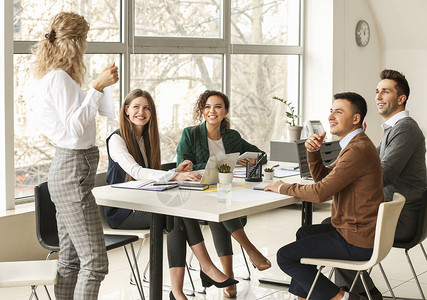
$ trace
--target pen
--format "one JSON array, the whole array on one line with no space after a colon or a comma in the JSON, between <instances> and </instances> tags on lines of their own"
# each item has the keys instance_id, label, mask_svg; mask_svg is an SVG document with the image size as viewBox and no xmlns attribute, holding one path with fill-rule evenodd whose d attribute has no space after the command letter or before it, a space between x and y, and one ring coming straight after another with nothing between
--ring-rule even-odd
<instances>
[{"instance_id":1,"label":"pen","mask_svg":"<svg viewBox=\"0 0 427 300\"><path fill-rule=\"evenodd\" d=\"M272 166L272 168L278 167L279 165L280 164L275 164L277 165Z\"/></svg>"},{"instance_id":2,"label":"pen","mask_svg":"<svg viewBox=\"0 0 427 300\"><path fill-rule=\"evenodd\" d=\"M248 178L251 178L257 167L258 167L262 160L266 155L266 154L265 152L262 156L256 163L250 172L248 176Z\"/></svg>"},{"instance_id":3,"label":"pen","mask_svg":"<svg viewBox=\"0 0 427 300\"><path fill-rule=\"evenodd\" d=\"M157 186L168 185L176 185L179 183L173 182L169 182L165 183L154 183L153 186Z\"/></svg>"}]
</instances>

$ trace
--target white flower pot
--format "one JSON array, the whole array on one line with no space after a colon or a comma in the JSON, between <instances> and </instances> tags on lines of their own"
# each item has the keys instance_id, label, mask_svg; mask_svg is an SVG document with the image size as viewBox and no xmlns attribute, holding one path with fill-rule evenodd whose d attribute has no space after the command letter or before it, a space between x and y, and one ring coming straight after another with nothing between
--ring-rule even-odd
<instances>
[{"instance_id":1,"label":"white flower pot","mask_svg":"<svg viewBox=\"0 0 427 300\"><path fill-rule=\"evenodd\" d=\"M233 175L235 174L231 173L218 173L219 181L219 183L224 184L229 184L231 183L233 179Z\"/></svg>"},{"instance_id":2,"label":"white flower pot","mask_svg":"<svg viewBox=\"0 0 427 300\"><path fill-rule=\"evenodd\" d=\"M274 174L274 172L264 172L264 180L273 180Z\"/></svg>"},{"instance_id":3,"label":"white flower pot","mask_svg":"<svg viewBox=\"0 0 427 300\"><path fill-rule=\"evenodd\" d=\"M301 132L303 128L303 126L288 126L288 140L292 141L299 140L301 135Z\"/></svg>"}]
</instances>

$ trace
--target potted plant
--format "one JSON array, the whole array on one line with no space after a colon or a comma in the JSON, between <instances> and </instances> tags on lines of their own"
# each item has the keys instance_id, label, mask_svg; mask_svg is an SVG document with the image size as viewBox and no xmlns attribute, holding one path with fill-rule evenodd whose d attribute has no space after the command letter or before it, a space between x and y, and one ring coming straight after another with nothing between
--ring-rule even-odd
<instances>
[{"instance_id":1,"label":"potted plant","mask_svg":"<svg viewBox=\"0 0 427 300\"><path fill-rule=\"evenodd\" d=\"M274 169L272 168L265 168L264 171L264 179L267 180L273 180L274 174Z\"/></svg>"},{"instance_id":2,"label":"potted plant","mask_svg":"<svg viewBox=\"0 0 427 300\"><path fill-rule=\"evenodd\" d=\"M300 139L301 132L304 126L300 126L296 125L296 121L300 116L295 113L295 109L290 102L284 99L277 97L273 97L273 99L277 100L285 104L286 106L286 122L289 124L288 129L288 139L292 141Z\"/></svg>"},{"instance_id":3,"label":"potted plant","mask_svg":"<svg viewBox=\"0 0 427 300\"><path fill-rule=\"evenodd\" d=\"M229 165L225 164L222 164L218 166L218 174L219 182L222 184L229 184L231 183L233 179L233 175L235 175L231 172L231 168Z\"/></svg>"}]
</instances>

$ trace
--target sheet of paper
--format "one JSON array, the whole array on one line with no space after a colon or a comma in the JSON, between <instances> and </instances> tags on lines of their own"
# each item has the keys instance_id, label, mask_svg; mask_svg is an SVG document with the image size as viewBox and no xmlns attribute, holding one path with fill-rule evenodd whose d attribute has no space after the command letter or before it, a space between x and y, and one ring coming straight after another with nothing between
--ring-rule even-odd
<instances>
[{"instance_id":1,"label":"sheet of paper","mask_svg":"<svg viewBox=\"0 0 427 300\"><path fill-rule=\"evenodd\" d=\"M298 175L300 174L299 170L289 170L279 169L275 169L274 173L274 177L277 178L281 178L291 176Z\"/></svg>"},{"instance_id":2,"label":"sheet of paper","mask_svg":"<svg viewBox=\"0 0 427 300\"><path fill-rule=\"evenodd\" d=\"M117 188L138 189L143 189L141 188L145 186L153 183L156 181L128 181L121 183L113 184L110 186Z\"/></svg>"},{"instance_id":3,"label":"sheet of paper","mask_svg":"<svg viewBox=\"0 0 427 300\"><path fill-rule=\"evenodd\" d=\"M102 116L109 117L107 118L115 119L114 109L113 98L112 92L110 87L107 87L103 89L104 94L102 98L101 103L98 109L99 114Z\"/></svg>"}]
</instances>

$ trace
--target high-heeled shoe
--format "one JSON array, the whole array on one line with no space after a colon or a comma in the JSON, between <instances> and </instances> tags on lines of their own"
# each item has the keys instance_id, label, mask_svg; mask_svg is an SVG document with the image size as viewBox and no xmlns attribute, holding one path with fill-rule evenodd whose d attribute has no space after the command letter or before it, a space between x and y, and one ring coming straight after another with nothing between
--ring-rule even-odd
<instances>
[{"instance_id":1,"label":"high-heeled shoe","mask_svg":"<svg viewBox=\"0 0 427 300\"><path fill-rule=\"evenodd\" d=\"M209 287L213 285L214 285L219 288L222 288L237 284L238 282L238 281L229 277L228 279L222 282L217 282L212 279L208 276L201 270L200 271L200 277L202 282L202 286L205 287Z\"/></svg>"},{"instance_id":2,"label":"high-heeled shoe","mask_svg":"<svg viewBox=\"0 0 427 300\"><path fill-rule=\"evenodd\" d=\"M176 298L174 296L172 291L170 291L169 298L171 300L176 300Z\"/></svg>"},{"instance_id":3,"label":"high-heeled shoe","mask_svg":"<svg viewBox=\"0 0 427 300\"><path fill-rule=\"evenodd\" d=\"M254 263L254 262L250 257L250 260L252 264L255 267L253 268L257 268L260 271L262 271L270 268L271 267L271 263L268 259L264 257L264 260L260 263L258 265Z\"/></svg>"},{"instance_id":4,"label":"high-heeled shoe","mask_svg":"<svg viewBox=\"0 0 427 300\"><path fill-rule=\"evenodd\" d=\"M228 298L235 298L237 295L237 289L236 285L231 285L231 286L224 288L223 292L225 297Z\"/></svg>"}]
</instances>

